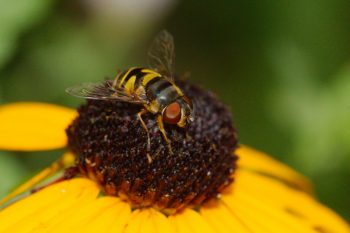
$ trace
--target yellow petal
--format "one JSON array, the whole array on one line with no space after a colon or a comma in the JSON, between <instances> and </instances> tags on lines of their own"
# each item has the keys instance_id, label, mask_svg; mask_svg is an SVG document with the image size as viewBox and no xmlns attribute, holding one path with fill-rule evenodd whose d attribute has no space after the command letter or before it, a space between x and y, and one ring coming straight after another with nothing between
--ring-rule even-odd
<instances>
[{"instance_id":1,"label":"yellow petal","mask_svg":"<svg viewBox=\"0 0 350 233\"><path fill-rule=\"evenodd\" d=\"M238 168L249 170L260 173L263 175L270 176L285 182L292 186L296 187L295 188L303 190L307 192L312 193L312 189L311 184L307 178L300 174L295 171L286 165L280 162L261 152L255 150L243 145L241 145L236 152L239 157L238 164Z\"/></svg>"},{"instance_id":2,"label":"yellow petal","mask_svg":"<svg viewBox=\"0 0 350 233\"><path fill-rule=\"evenodd\" d=\"M76 111L71 109L66 108L50 104L25 102L18 103L10 104L0 106L0 149L5 150L30 151L39 150L47 150L61 148L67 144L67 140L65 130L76 116Z\"/></svg>"},{"instance_id":3,"label":"yellow petal","mask_svg":"<svg viewBox=\"0 0 350 233\"><path fill-rule=\"evenodd\" d=\"M120 225L125 227L127 221L130 216L131 211L129 205L123 202L119 198L113 197L101 197L83 205L77 208L71 208L62 215L62 214L48 222L47 221L47 225L50 226L47 230L47 232L57 233L70 231L73 232L104 232L110 230L115 221L119 221ZM119 231L115 230L114 232L120 232L121 227ZM112 214L111 216L107 216L107 214ZM105 231L101 230L105 229Z\"/></svg>"},{"instance_id":4,"label":"yellow petal","mask_svg":"<svg viewBox=\"0 0 350 233\"><path fill-rule=\"evenodd\" d=\"M94 201L100 191L97 185L88 179L76 178L53 185L50 186L36 193L13 204L0 212L0 232L30 232L35 230L35 232L44 232L50 226L45 224L58 217L63 216L71 209L79 210L83 206Z\"/></svg>"},{"instance_id":5,"label":"yellow petal","mask_svg":"<svg viewBox=\"0 0 350 233\"><path fill-rule=\"evenodd\" d=\"M149 220L144 223L143 226L145 230L146 228L149 232L156 233L160 233L164 232L171 233L175 233L175 229L173 225L172 226L168 218L158 211L151 208L149 210L148 208L149 214ZM143 232L148 232L146 231L145 231Z\"/></svg>"},{"instance_id":6,"label":"yellow petal","mask_svg":"<svg viewBox=\"0 0 350 233\"><path fill-rule=\"evenodd\" d=\"M224 203L242 219L248 226L264 229L268 232L281 232L284 228L283 232L313 232L330 232L349 233L350 229L347 223L340 217L332 211L318 202L308 194L292 188L279 181L254 173L242 170L237 172L236 177L236 181L233 189L229 192L224 193L221 198Z\"/></svg>"},{"instance_id":7,"label":"yellow petal","mask_svg":"<svg viewBox=\"0 0 350 233\"><path fill-rule=\"evenodd\" d=\"M208 224L218 233L236 232L243 233L251 233L251 229L247 226L238 218L236 214L223 205L219 203L214 204L216 205L207 205L201 208L200 212L203 217Z\"/></svg>"},{"instance_id":8,"label":"yellow petal","mask_svg":"<svg viewBox=\"0 0 350 233\"><path fill-rule=\"evenodd\" d=\"M135 210L132 214L132 216L127 224L127 228L126 226L125 231L127 233L160 233L164 232L169 233L175 233L175 228L170 222L168 218L158 211L151 208L145 208L147 209Z\"/></svg>"},{"instance_id":9,"label":"yellow petal","mask_svg":"<svg viewBox=\"0 0 350 233\"><path fill-rule=\"evenodd\" d=\"M170 216L169 219L171 223L175 228L177 233L212 233L216 232L213 229L199 213L191 209L186 209L183 211L175 215Z\"/></svg>"},{"instance_id":10,"label":"yellow petal","mask_svg":"<svg viewBox=\"0 0 350 233\"><path fill-rule=\"evenodd\" d=\"M138 209L133 212L129 220L124 232L127 233L137 233L141 232L141 225L147 217L147 213L146 211L142 211L139 209Z\"/></svg>"},{"instance_id":11,"label":"yellow petal","mask_svg":"<svg viewBox=\"0 0 350 233\"><path fill-rule=\"evenodd\" d=\"M240 196L236 194L234 199L233 199L228 202L228 208L236 213L237 217L246 225L255 230L260 229L265 229L266 232L304 233L315 233L311 226L303 222L297 220L288 215L282 208L274 208L268 205L254 201L249 195L245 196ZM223 203L225 203L228 199L223 198Z\"/></svg>"}]
</instances>

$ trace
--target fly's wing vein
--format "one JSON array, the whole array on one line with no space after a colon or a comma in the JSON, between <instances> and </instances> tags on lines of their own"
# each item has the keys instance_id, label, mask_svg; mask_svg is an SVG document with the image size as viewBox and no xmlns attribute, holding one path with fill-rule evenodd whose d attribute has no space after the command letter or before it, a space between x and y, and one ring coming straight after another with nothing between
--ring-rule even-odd
<instances>
[{"instance_id":1,"label":"fly's wing vein","mask_svg":"<svg viewBox=\"0 0 350 233\"><path fill-rule=\"evenodd\" d=\"M87 99L104 100L114 100L133 103L138 104L142 104L145 102L136 95L132 94L127 94L123 89L112 86L112 80L102 81L104 82L90 83L85 83L75 86L67 88L66 92L73 96Z\"/></svg>"},{"instance_id":2,"label":"fly's wing vein","mask_svg":"<svg viewBox=\"0 0 350 233\"><path fill-rule=\"evenodd\" d=\"M172 81L174 76L175 58L175 49L173 36L165 30L163 30L156 36L148 52L148 63L150 67L164 76Z\"/></svg>"}]
</instances>

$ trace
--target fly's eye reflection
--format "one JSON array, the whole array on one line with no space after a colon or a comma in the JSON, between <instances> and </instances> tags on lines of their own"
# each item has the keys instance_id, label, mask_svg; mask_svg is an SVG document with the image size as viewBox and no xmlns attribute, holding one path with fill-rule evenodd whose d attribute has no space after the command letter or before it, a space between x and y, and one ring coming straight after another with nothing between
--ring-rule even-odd
<instances>
[{"instance_id":1,"label":"fly's eye reflection","mask_svg":"<svg viewBox=\"0 0 350 233\"><path fill-rule=\"evenodd\" d=\"M147 144L147 157L150 164L153 158L150 154L151 142L149 132L147 126L143 120L142 115L146 113L150 113L154 115L157 121L159 129L168 145L170 154L172 152L171 141L168 137L164 127L163 123L175 124L179 127L183 127L193 120L192 111L192 105L191 101L175 83L174 76L174 64L175 60L174 45L174 41L172 35L166 31L161 31L154 40L148 52L148 60L149 68L139 67L134 67L121 72L112 80L108 80L97 83L86 83L68 88L66 91L71 95L88 99L105 100L114 100L126 102L142 106L141 110L137 116L148 137Z\"/></svg>"}]
</instances>

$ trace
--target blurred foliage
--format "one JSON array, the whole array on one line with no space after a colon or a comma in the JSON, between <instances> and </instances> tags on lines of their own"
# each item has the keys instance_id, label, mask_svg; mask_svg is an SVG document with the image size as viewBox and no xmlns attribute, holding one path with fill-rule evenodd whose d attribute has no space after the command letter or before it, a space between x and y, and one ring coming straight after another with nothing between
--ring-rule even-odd
<instances>
[{"instance_id":1,"label":"blurred foliage","mask_svg":"<svg viewBox=\"0 0 350 233\"><path fill-rule=\"evenodd\" d=\"M241 141L273 155L309 176L314 181L317 195L324 202L350 220L350 204L348 197L350 190L350 63L350 30L348 26L350 2L345 0L295 1L261 1L253 3L242 1L197 1L147 0L141 1L115 0L46 1L30 0L20 3L0 0L0 103L27 100L50 102L75 107L80 101L65 94L64 88L77 83L97 80L114 76L118 70L137 65L145 65L147 47L154 34L165 27L175 36L178 74L191 72L190 80L216 92L220 98L231 107ZM27 157L24 153L0 152L0 195L58 157L63 151L32 153Z\"/></svg>"},{"instance_id":2,"label":"blurred foliage","mask_svg":"<svg viewBox=\"0 0 350 233\"><path fill-rule=\"evenodd\" d=\"M28 30L36 23L43 19L49 12L52 1L47 1L31 0L23 2L13 1L9 1L1 0L0 3L0 68L4 66L8 60L10 60L16 49L18 45L18 40L22 32Z\"/></svg>"},{"instance_id":3,"label":"blurred foliage","mask_svg":"<svg viewBox=\"0 0 350 233\"><path fill-rule=\"evenodd\" d=\"M8 191L12 189L14 184L19 183L22 181L24 176L26 172L24 171L26 170L25 166L20 163L17 158L16 158L8 153L2 152L0 152L0 172L1 170L0 182L1 186L0 187L0 196L2 197L8 193Z\"/></svg>"}]
</instances>

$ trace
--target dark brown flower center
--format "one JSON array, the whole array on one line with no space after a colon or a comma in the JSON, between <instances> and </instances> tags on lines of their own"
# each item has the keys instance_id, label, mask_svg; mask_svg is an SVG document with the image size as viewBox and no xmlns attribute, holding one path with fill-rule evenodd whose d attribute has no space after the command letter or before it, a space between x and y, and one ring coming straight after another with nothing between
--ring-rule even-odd
<instances>
[{"instance_id":1,"label":"dark brown flower center","mask_svg":"<svg viewBox=\"0 0 350 233\"><path fill-rule=\"evenodd\" d=\"M69 141L69 147L78 155L77 162L81 174L97 181L102 188L105 194L118 196L129 201L136 208L151 206L168 213L177 211L187 206L196 206L216 197L224 187L231 183L237 157L234 153L237 143L236 133L232 125L231 116L227 108L210 93L192 85L179 83L179 85L187 96L192 100L194 108L194 121L184 128L169 124L165 124L165 128L172 147L172 154L158 127L155 116L150 113L143 116L150 133L152 164L147 160L147 135L136 115L143 106L114 101L89 101L79 108L79 115L67 130Z\"/></svg>"}]
</instances>

